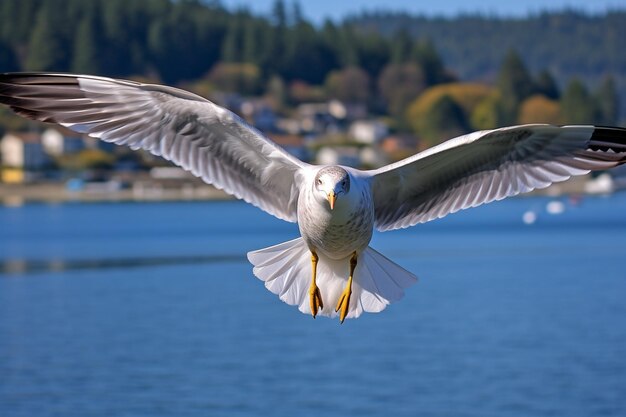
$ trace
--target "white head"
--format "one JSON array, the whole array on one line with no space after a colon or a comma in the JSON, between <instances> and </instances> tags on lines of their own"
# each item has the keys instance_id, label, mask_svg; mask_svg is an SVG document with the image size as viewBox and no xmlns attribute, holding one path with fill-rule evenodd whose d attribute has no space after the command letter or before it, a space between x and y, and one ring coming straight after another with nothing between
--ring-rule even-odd
<instances>
[{"instance_id":1,"label":"white head","mask_svg":"<svg viewBox=\"0 0 626 417\"><path fill-rule=\"evenodd\" d=\"M314 185L314 189L317 195L328 200L331 210L334 209L336 199L340 196L348 193L350 189L350 177L346 170L338 166L326 166L318 171L315 177Z\"/></svg>"}]
</instances>

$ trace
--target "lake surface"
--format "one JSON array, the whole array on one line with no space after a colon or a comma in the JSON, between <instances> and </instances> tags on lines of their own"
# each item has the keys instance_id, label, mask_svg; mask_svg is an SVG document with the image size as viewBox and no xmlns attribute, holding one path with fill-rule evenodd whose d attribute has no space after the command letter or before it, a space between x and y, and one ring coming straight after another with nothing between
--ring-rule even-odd
<instances>
[{"instance_id":1,"label":"lake surface","mask_svg":"<svg viewBox=\"0 0 626 417\"><path fill-rule=\"evenodd\" d=\"M30 205L0 208L0 417L211 416L500 416L626 416L626 194L605 198L561 199L548 210L549 198L510 199L402 231L376 234L371 245L421 278L403 300L380 314L367 314L343 324L324 318L314 319L281 302L254 277L244 253L296 237L297 228L240 202L199 203ZM537 216L533 225L524 224L522 217L531 212Z\"/></svg>"}]
</instances>

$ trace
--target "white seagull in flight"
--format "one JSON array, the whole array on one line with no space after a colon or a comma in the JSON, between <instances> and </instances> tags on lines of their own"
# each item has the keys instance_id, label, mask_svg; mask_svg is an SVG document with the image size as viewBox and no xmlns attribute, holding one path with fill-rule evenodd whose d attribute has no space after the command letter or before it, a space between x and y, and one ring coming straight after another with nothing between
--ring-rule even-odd
<instances>
[{"instance_id":1,"label":"white seagull in flight","mask_svg":"<svg viewBox=\"0 0 626 417\"><path fill-rule=\"evenodd\" d=\"M298 223L302 237L248 254L255 275L282 300L307 314L356 319L364 312L379 312L402 297L405 289L417 280L415 276L368 246L374 228L383 231L404 228L445 216L457 211L533 190L594 170L604 170L626 162L626 129L588 126L525 125L476 132L453 139L403 160L375 170L364 171L342 166L318 166L305 163L290 155L234 114L197 95L174 88L94 76L44 73L9 73L0 75L0 101L24 117L62 125L74 131L134 149L143 149L169 160L207 182L281 219Z\"/></svg>"}]
</instances>

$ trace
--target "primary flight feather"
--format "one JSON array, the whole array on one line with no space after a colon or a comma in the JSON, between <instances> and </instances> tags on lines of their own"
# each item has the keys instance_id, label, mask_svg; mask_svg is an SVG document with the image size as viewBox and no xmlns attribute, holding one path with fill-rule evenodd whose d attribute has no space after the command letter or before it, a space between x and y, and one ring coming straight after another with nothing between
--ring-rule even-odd
<instances>
[{"instance_id":1,"label":"primary flight feather","mask_svg":"<svg viewBox=\"0 0 626 417\"><path fill-rule=\"evenodd\" d=\"M281 219L299 224L301 237L278 245L248 253L255 275L265 282L265 286L287 303L313 315L339 316L340 320L357 317L363 312L378 312L404 295L404 289L416 281L416 277L368 246L374 227L382 231L407 227L442 217L460 210L547 186L593 170L604 170L626 162L626 129L588 126L525 125L477 132L453 139L401 161L375 170L365 171L339 166L315 166L303 162L290 155L234 114L197 95L175 88L86 75L39 73L9 73L0 75L0 101L24 117L59 124L77 132L134 149L143 149L172 161L207 182Z\"/></svg>"}]
</instances>

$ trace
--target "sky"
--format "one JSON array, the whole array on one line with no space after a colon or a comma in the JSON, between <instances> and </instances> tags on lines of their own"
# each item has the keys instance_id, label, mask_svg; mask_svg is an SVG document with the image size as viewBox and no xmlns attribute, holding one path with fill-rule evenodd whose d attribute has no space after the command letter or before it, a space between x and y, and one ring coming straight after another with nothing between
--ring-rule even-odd
<instances>
[{"instance_id":1,"label":"sky","mask_svg":"<svg viewBox=\"0 0 626 417\"><path fill-rule=\"evenodd\" d=\"M380 10L405 11L415 14L435 15L451 17L463 13L480 13L489 15L523 17L529 14L549 10L561 10L567 8L594 13L600 13L610 10L619 9L626 10L626 0L520 0L516 1L498 0L404 0L371 0L367 1L347 0L299 0L304 16L316 23L321 23L327 18L337 21L348 15L357 14L365 10L373 11ZM222 4L229 8L244 6L258 14L268 15L275 0L221 0ZM285 0L285 4L290 4L293 0Z\"/></svg>"}]
</instances>

